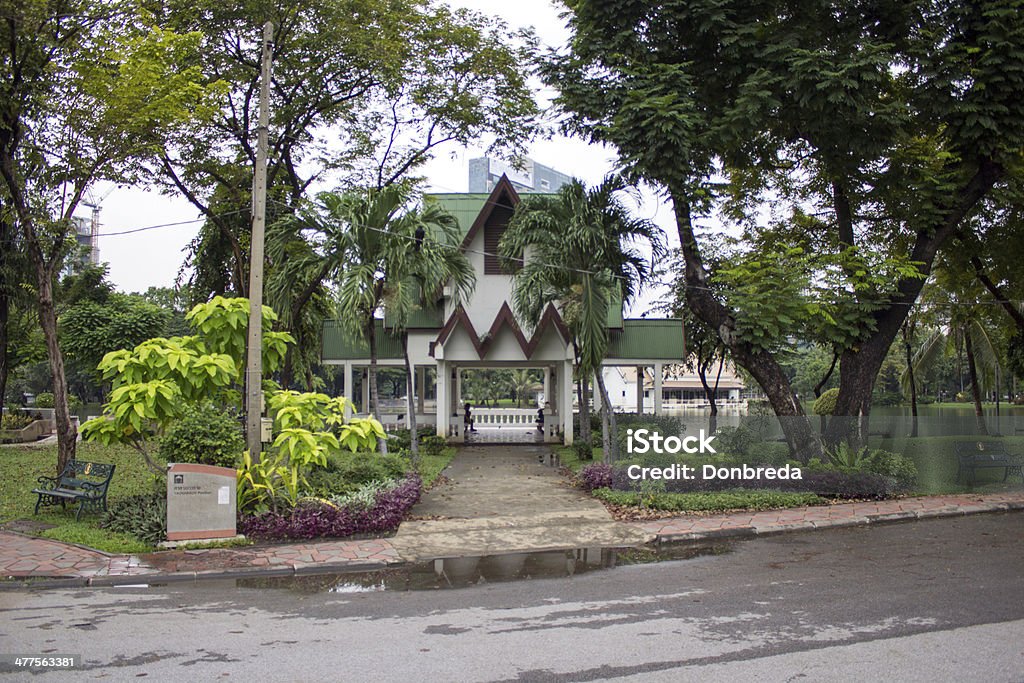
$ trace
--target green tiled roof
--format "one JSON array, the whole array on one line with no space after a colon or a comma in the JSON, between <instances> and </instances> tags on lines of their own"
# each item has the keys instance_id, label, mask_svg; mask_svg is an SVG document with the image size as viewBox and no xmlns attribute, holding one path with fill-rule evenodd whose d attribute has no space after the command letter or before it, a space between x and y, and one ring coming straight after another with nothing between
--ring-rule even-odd
<instances>
[{"instance_id":1,"label":"green tiled roof","mask_svg":"<svg viewBox=\"0 0 1024 683\"><path fill-rule=\"evenodd\" d=\"M360 360L369 358L369 350L367 342L349 335L337 320L325 320L323 326L321 360L326 361ZM385 329L383 320L377 319L376 326L377 354L379 359L403 359L400 337Z\"/></svg>"},{"instance_id":2,"label":"green tiled roof","mask_svg":"<svg viewBox=\"0 0 1024 683\"><path fill-rule=\"evenodd\" d=\"M462 237L466 235L484 207L490 195L483 193L459 193L443 194L429 194L424 197L425 201L433 201L438 203L458 220L460 236Z\"/></svg>"},{"instance_id":3,"label":"green tiled roof","mask_svg":"<svg viewBox=\"0 0 1024 683\"><path fill-rule=\"evenodd\" d=\"M683 357L683 336L681 319L625 319L621 330L613 329L609 331L609 346L607 355L609 359L633 359L670 360L681 361Z\"/></svg>"}]
</instances>

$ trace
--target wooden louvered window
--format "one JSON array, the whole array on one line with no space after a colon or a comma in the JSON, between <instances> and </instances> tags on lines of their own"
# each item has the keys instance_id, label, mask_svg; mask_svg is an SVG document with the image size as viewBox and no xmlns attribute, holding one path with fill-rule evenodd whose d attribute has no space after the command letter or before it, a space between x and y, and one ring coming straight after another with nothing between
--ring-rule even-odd
<instances>
[{"instance_id":1,"label":"wooden louvered window","mask_svg":"<svg viewBox=\"0 0 1024 683\"><path fill-rule=\"evenodd\" d=\"M512 215L512 211L499 206L491 215L484 227L484 249L485 253L484 264L484 273L488 275L494 275L509 274L501 266L501 260L498 256L500 239L504 232Z\"/></svg>"}]
</instances>

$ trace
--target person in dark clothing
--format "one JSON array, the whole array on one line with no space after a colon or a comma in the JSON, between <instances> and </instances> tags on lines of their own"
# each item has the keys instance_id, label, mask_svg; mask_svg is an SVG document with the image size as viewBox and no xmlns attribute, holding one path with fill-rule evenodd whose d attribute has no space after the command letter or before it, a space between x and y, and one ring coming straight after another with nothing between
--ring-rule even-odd
<instances>
[{"instance_id":1,"label":"person in dark clothing","mask_svg":"<svg viewBox=\"0 0 1024 683\"><path fill-rule=\"evenodd\" d=\"M474 421L472 417L471 406L470 402L467 401L464 406L464 424L467 431L475 432L477 431L474 426Z\"/></svg>"}]
</instances>

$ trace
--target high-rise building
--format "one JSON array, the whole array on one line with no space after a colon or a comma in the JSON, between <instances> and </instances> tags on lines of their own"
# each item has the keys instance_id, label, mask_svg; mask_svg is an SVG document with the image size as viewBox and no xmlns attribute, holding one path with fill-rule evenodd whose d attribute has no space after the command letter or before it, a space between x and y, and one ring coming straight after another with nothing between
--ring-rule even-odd
<instances>
[{"instance_id":1,"label":"high-rise building","mask_svg":"<svg viewBox=\"0 0 1024 683\"><path fill-rule=\"evenodd\" d=\"M93 243L93 219L73 215L71 220L76 244L73 252L67 258L64 268L65 275L80 271L87 264L95 265L99 263L99 254Z\"/></svg>"},{"instance_id":2,"label":"high-rise building","mask_svg":"<svg viewBox=\"0 0 1024 683\"><path fill-rule=\"evenodd\" d=\"M508 177L516 191L522 193L553 193L573 179L569 176L526 157L522 161L522 165L518 168L509 163L487 157L482 157L469 160L469 193L490 193L499 179L503 174Z\"/></svg>"}]
</instances>

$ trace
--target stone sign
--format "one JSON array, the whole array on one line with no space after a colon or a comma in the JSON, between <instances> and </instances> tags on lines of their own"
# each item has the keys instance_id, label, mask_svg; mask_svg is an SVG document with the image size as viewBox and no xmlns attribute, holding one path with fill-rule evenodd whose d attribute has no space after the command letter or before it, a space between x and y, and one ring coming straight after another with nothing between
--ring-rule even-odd
<instances>
[{"instance_id":1,"label":"stone sign","mask_svg":"<svg viewBox=\"0 0 1024 683\"><path fill-rule=\"evenodd\" d=\"M197 464L172 463L168 465L167 488L167 541L230 538L236 536L236 469Z\"/></svg>"}]
</instances>

